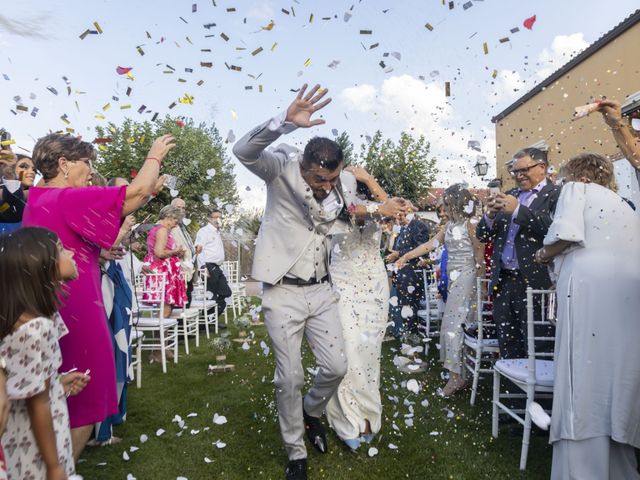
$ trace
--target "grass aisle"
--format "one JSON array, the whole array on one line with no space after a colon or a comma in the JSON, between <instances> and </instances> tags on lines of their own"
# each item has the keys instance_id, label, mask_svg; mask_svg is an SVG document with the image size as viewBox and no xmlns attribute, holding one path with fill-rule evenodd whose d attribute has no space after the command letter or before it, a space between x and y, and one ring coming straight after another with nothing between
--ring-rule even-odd
<instances>
[{"instance_id":1,"label":"grass aisle","mask_svg":"<svg viewBox=\"0 0 640 480\"><path fill-rule=\"evenodd\" d=\"M198 349L191 342L191 356L184 356L182 347L179 365L170 364L166 375L162 375L159 364L143 364L143 387L130 386L127 422L116 429L116 435L124 438L121 444L100 448L89 448L84 453L77 472L87 480L117 479L158 480L174 480L180 476L190 480L211 479L282 479L286 458L280 439L272 380L274 367L273 352L265 356L259 344L261 340L269 341L264 326L253 328L256 341L247 352L235 343L228 355L228 362L236 365L235 372L207 376L207 366L215 363L214 354L205 338ZM380 452L371 459L363 446L356 455L341 445L333 433L330 438L330 454L322 455L309 448L309 478L338 480L409 479L547 479L550 472L551 450L546 437L534 436L530 447L528 470L522 474L518 469L521 441L521 429L514 429L518 434L509 433L510 426L502 427L498 440L491 438L490 379L484 379L477 406L470 408L468 391L454 399L441 399L435 395L436 388L443 385L441 369L435 359L436 349L432 348L428 372L409 376L398 372L392 362L398 342L388 342L383 345L382 388L384 408L383 430L373 444ZM416 378L423 388L418 395L408 392L403 383L410 378ZM228 423L216 426L212 420L215 413L226 416ZM172 421L177 414L185 421L184 428ZM315 366L307 349L305 367ZM142 444L140 435L146 435L149 439ZM227 445L222 448L215 446L218 441ZM159 429L165 430L161 436L155 435ZM410 416L411 407L414 413L412 426Z\"/></svg>"}]
</instances>

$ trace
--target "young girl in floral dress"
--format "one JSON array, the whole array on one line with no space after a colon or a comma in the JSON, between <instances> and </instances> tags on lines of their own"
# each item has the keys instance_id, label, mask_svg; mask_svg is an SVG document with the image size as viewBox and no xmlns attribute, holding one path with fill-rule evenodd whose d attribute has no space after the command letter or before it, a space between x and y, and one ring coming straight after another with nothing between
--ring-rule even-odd
<instances>
[{"instance_id":1,"label":"young girl in floral dress","mask_svg":"<svg viewBox=\"0 0 640 480\"><path fill-rule=\"evenodd\" d=\"M60 376L58 370L62 363L58 340L68 332L57 312L63 295L62 282L76 278L78 274L72 252L64 249L55 233L41 228L25 228L0 238L0 288L4 294L0 305L0 356L6 360L7 394L11 403L7 426L1 440L6 459L8 480L62 480L75 473L71 445L71 436L66 397L80 392L89 381L88 373L75 372Z\"/></svg>"}]
</instances>

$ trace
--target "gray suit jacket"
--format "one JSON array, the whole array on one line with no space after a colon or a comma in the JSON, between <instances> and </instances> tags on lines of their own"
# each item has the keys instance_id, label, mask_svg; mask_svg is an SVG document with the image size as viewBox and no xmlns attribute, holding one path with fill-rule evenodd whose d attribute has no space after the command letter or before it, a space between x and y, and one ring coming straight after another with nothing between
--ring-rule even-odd
<instances>
[{"instance_id":1,"label":"gray suit jacket","mask_svg":"<svg viewBox=\"0 0 640 480\"><path fill-rule=\"evenodd\" d=\"M234 145L233 152L242 164L267 183L267 193L266 207L257 239L252 272L252 278L270 284L278 283L298 260L316 232L326 235L342 220L321 218L314 209L317 204L309 187L301 176L299 162L302 156L298 149L282 144L272 150L265 149L281 136L280 132L268 130L269 120L249 132ZM357 203L355 196L355 180L351 174L344 171L336 188L344 206ZM343 189L344 181L349 183L349 188Z\"/></svg>"}]
</instances>

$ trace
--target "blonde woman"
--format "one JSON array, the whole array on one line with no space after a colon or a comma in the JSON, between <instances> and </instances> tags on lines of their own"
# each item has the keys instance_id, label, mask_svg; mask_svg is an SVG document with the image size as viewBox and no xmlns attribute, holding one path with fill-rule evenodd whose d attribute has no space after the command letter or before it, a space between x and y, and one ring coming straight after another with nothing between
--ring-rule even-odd
<instances>
[{"instance_id":1,"label":"blonde woman","mask_svg":"<svg viewBox=\"0 0 640 480\"><path fill-rule=\"evenodd\" d=\"M553 446L552 479L640 479L634 448L640 448L640 352L638 348L640 299L640 216L616 193L612 162L601 155L586 153L572 158L561 168L560 175L565 181L543 248L536 253L536 260L542 264L553 260L557 281L557 323L554 362L555 375L550 440Z\"/></svg>"}]
</instances>

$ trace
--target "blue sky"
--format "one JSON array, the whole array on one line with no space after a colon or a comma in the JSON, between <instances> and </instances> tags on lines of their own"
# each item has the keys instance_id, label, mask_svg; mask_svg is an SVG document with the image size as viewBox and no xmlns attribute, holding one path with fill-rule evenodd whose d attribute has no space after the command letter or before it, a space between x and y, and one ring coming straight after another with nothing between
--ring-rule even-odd
<instances>
[{"instance_id":1,"label":"blue sky","mask_svg":"<svg viewBox=\"0 0 640 480\"><path fill-rule=\"evenodd\" d=\"M467 140L478 140L491 164L495 154L494 128L489 119L570 58L572 53L588 45L640 7L638 0L595 1L516 1L498 0L470 1L472 8L463 9L464 1L455 1L453 11L439 0L287 1L248 1L210 0L108 0L94 1L66 0L5 2L0 15L24 25L17 35L0 22L0 72L11 80L0 79L1 125L10 129L20 146L29 150L40 135L67 127L60 118L65 113L75 131L93 140L93 126L110 121L119 122L126 116L141 120L152 115L136 113L141 105L164 114L169 112L216 124L224 138L231 129L237 137L288 105L295 89L305 82L318 83L329 88L334 102L324 110L327 125L293 134L286 141L302 145L311 135L332 136L332 129L348 131L357 146L378 129L394 139L404 130L426 135L439 159L441 185L465 179L475 183L472 167L479 153L467 148ZM247 206L261 205L264 196L260 183L239 165L236 169L239 191ZM40 109L36 118L25 112L14 117L17 95L24 107ZM97 21L105 33L80 39L79 35ZM194 105L167 106L186 94L194 96ZM133 67L133 82L116 73L116 66ZM521 22L534 14L538 19L531 31L524 29ZM444 82L451 82L451 97L444 96ZM240 72L226 69L224 62L243 68ZM63 75L68 78L72 93L69 97ZM213 62L213 68L202 68L199 62ZM57 97L47 90L48 85L59 91ZM272 31L261 29L274 20ZM254 56L250 53L261 46L263 51ZM140 44L146 55L142 56L136 51ZM203 24L216 23L215 27L204 29ZM335 61L341 62L334 69L327 66ZM427 22L435 28L431 32L424 27ZM176 71L166 75L167 64ZM96 119L95 114L103 114L107 120ZM129 98L125 94L127 87L133 88ZM482 52L486 41L490 53ZM345 11L352 15L345 23ZM107 112L101 108L111 102Z\"/></svg>"}]
</instances>

